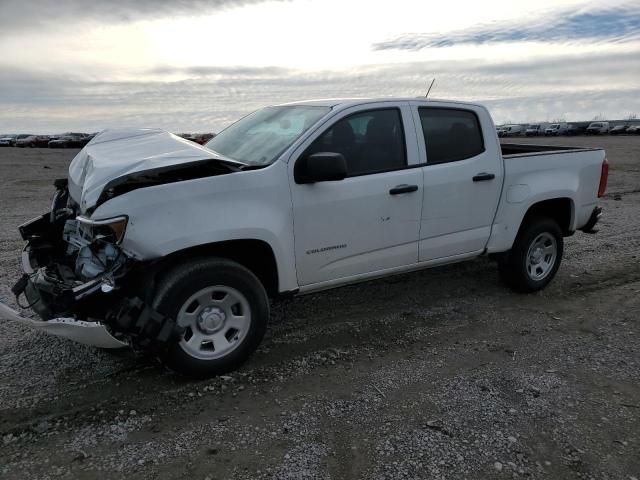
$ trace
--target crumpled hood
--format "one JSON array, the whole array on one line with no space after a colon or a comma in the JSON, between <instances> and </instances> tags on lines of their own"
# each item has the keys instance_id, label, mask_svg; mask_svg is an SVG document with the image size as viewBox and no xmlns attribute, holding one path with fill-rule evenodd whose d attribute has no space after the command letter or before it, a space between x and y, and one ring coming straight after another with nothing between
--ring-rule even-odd
<instances>
[{"instance_id":1,"label":"crumpled hood","mask_svg":"<svg viewBox=\"0 0 640 480\"><path fill-rule=\"evenodd\" d=\"M102 132L94 137L74 158L69 168L69 193L74 200L79 203L82 212L95 206L105 185L116 178L138 172L203 160L217 159L237 163L209 149L160 129L110 129Z\"/></svg>"}]
</instances>

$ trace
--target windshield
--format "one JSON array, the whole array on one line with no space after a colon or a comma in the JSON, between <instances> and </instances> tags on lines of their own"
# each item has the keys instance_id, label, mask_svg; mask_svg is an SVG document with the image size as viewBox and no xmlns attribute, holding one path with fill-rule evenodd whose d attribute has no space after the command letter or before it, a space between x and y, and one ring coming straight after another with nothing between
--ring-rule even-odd
<instances>
[{"instance_id":1,"label":"windshield","mask_svg":"<svg viewBox=\"0 0 640 480\"><path fill-rule=\"evenodd\" d=\"M249 115L231 125L205 144L206 147L231 159L252 165L268 165L274 161L295 141L324 115L330 111L330 107L308 106L279 106L264 108Z\"/></svg>"},{"instance_id":2,"label":"windshield","mask_svg":"<svg viewBox=\"0 0 640 480\"><path fill-rule=\"evenodd\" d=\"M558 124L553 124L549 126L551 127L549 128L553 129L557 129L561 126Z\"/></svg>"},{"instance_id":3,"label":"windshield","mask_svg":"<svg viewBox=\"0 0 640 480\"><path fill-rule=\"evenodd\" d=\"M593 123L589 126L592 127L602 127L602 124L600 123Z\"/></svg>"}]
</instances>

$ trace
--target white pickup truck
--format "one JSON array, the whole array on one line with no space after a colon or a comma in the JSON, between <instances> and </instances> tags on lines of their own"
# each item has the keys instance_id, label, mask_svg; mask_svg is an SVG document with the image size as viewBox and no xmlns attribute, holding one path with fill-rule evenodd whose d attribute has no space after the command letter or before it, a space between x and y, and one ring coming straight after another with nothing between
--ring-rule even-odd
<instances>
[{"instance_id":1,"label":"white pickup truck","mask_svg":"<svg viewBox=\"0 0 640 480\"><path fill-rule=\"evenodd\" d=\"M173 369L193 376L209 376L234 369L258 347L269 320L269 297L312 292L356 282L486 256L496 259L506 285L526 293L545 287L557 273L563 253L563 239L578 230L592 232L600 214L597 202L606 189L608 166L603 149L500 144L490 115L482 105L411 98L371 99L308 101L264 108L241 119L201 146L160 130L106 130L95 137L71 162L68 179L57 180L51 211L19 227L26 244L22 257L24 275L13 288L19 303L34 310L43 320L31 319L0 303L0 315L45 331L101 347L133 346L153 349Z\"/></svg>"}]
</instances>

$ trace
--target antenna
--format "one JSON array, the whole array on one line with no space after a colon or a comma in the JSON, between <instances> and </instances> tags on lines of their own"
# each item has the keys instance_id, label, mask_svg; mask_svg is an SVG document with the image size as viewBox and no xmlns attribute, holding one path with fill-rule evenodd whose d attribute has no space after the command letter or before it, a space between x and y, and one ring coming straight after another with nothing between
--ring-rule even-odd
<instances>
[{"instance_id":1,"label":"antenna","mask_svg":"<svg viewBox=\"0 0 640 480\"><path fill-rule=\"evenodd\" d=\"M425 96L425 98L428 98L428 96L433 86L435 81L435 77L434 77Z\"/></svg>"}]
</instances>

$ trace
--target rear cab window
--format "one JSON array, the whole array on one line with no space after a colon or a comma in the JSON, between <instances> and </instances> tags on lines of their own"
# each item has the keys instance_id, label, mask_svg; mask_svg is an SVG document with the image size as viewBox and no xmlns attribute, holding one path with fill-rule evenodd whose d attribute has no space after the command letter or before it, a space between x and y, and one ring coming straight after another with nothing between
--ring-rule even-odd
<instances>
[{"instance_id":1,"label":"rear cab window","mask_svg":"<svg viewBox=\"0 0 640 480\"><path fill-rule=\"evenodd\" d=\"M485 151L484 141L479 119L475 112L470 110L445 107L419 107L418 111L426 149L426 164L431 165L458 161L474 157Z\"/></svg>"}]
</instances>

